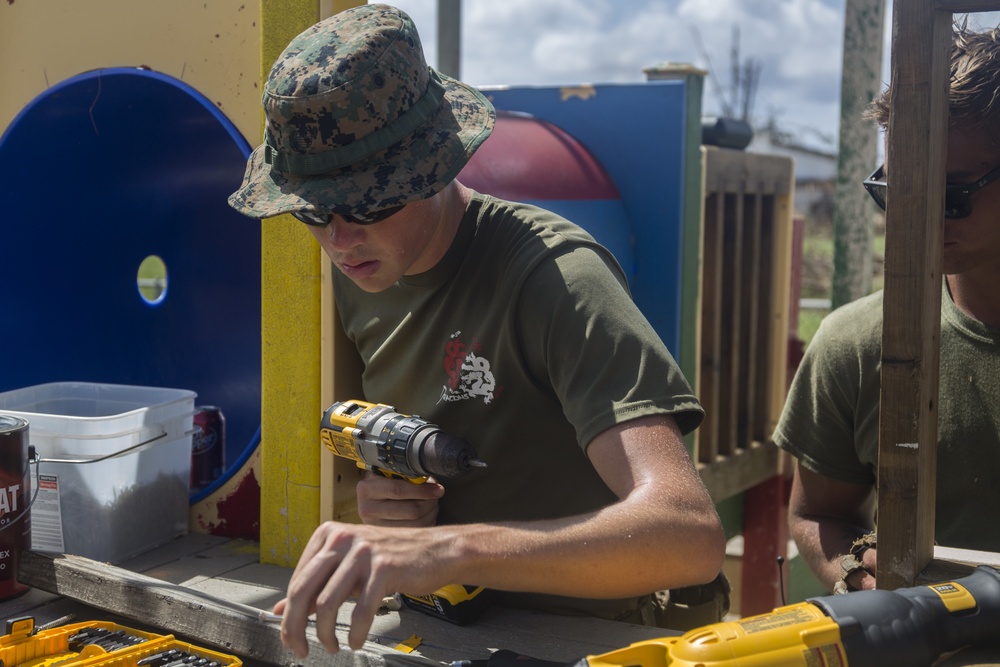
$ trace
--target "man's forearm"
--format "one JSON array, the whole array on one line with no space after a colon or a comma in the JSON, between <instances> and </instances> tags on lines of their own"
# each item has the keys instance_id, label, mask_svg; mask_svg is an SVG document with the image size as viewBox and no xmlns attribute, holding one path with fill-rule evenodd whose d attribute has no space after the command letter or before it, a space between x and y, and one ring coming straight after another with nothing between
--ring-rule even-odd
<instances>
[{"instance_id":1,"label":"man's forearm","mask_svg":"<svg viewBox=\"0 0 1000 667\"><path fill-rule=\"evenodd\" d=\"M789 529L802 557L819 580L831 591L842 576L841 562L844 555L849 554L854 540L871 531L874 523L875 495L873 486L845 482L810 471L799 462L795 469L789 501Z\"/></svg>"},{"instance_id":2,"label":"man's forearm","mask_svg":"<svg viewBox=\"0 0 1000 667\"><path fill-rule=\"evenodd\" d=\"M675 511L668 521L650 517L624 501L591 514L557 520L452 526L433 529L451 531L454 548L449 558L454 564L456 580L511 591L528 590L551 594L596 598L624 597L711 581L721 569L724 557L725 540L715 512Z\"/></svg>"},{"instance_id":3,"label":"man's forearm","mask_svg":"<svg viewBox=\"0 0 1000 667\"><path fill-rule=\"evenodd\" d=\"M800 555L817 578L827 590L832 591L837 582L841 580L842 572L841 562L844 555L849 554L854 541L869 532L872 528L846 521L828 518L800 517L792 517L790 521L790 532L796 543Z\"/></svg>"}]
</instances>

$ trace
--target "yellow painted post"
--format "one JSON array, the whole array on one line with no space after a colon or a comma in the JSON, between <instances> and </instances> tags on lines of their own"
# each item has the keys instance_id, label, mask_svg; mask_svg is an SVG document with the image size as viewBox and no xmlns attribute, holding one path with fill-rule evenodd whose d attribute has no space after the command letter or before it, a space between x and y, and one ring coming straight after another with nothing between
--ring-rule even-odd
<instances>
[{"instance_id":1,"label":"yellow painted post","mask_svg":"<svg viewBox=\"0 0 1000 667\"><path fill-rule=\"evenodd\" d=\"M268 564L293 565L318 521L319 454L316 444L317 412L320 408L320 250L311 235L287 215L261 221L262 300L261 501L260 561ZM261 0L261 90L273 63L290 40L318 19L318 0Z\"/></svg>"},{"instance_id":2,"label":"yellow painted post","mask_svg":"<svg viewBox=\"0 0 1000 667\"><path fill-rule=\"evenodd\" d=\"M288 215L262 221L262 307L261 524L260 560L264 563L294 566L321 517L321 468L329 467L328 456L322 455L317 431L323 408L330 402L332 376L332 296L329 283L329 264L311 235ZM364 2L340 0L261 0L261 78L262 86L272 65L290 40L316 21Z\"/></svg>"}]
</instances>

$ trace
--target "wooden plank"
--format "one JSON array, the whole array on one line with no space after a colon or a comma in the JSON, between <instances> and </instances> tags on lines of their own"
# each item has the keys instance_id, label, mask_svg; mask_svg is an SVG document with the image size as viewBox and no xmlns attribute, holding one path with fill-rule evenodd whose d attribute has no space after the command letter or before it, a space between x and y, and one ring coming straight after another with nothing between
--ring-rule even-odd
<instances>
[{"instance_id":1,"label":"wooden plank","mask_svg":"<svg viewBox=\"0 0 1000 667\"><path fill-rule=\"evenodd\" d=\"M315 638L315 630L307 630L311 656L300 663L280 645L277 625L258 622L258 609L270 609L287 588L292 569L261 563L240 564L222 572L215 562L200 570L209 552L228 562L246 551L239 541L182 557L171 567L161 567L156 578L78 557L31 554L23 562L19 578L35 588L16 600L26 601L10 611L15 615L30 615L48 621L72 609L80 621L110 615L129 619L130 623L239 656L248 662L280 665L333 666L353 664L350 650L331 657ZM379 613L375 618L364 649L365 661L356 667L404 667L431 667L424 658L435 660L434 667L457 660L488 658L493 649L502 648L537 658L571 664L583 656L603 653L640 641L676 634L672 631L593 618L572 617L495 607L468 626L458 626L409 609ZM415 636L420 638L416 663L391 648ZM354 607L349 601L338 613L338 638L344 643ZM43 592L43 587L62 597Z\"/></svg>"},{"instance_id":2,"label":"wooden plank","mask_svg":"<svg viewBox=\"0 0 1000 667\"><path fill-rule=\"evenodd\" d=\"M752 173L755 191L765 195L791 195L795 186L789 179L792 160L786 157L758 154L714 147L706 147L706 193L719 192L741 193Z\"/></svg>"},{"instance_id":3,"label":"wooden plank","mask_svg":"<svg viewBox=\"0 0 1000 667\"><path fill-rule=\"evenodd\" d=\"M934 561L949 561L963 563L973 565L988 565L995 568L1000 569L1000 553L965 549L935 545L934 550Z\"/></svg>"},{"instance_id":4,"label":"wooden plank","mask_svg":"<svg viewBox=\"0 0 1000 667\"><path fill-rule=\"evenodd\" d=\"M174 539L158 547L120 563L119 566L132 571L146 573L186 557L197 555L221 546L235 542L231 538L192 532ZM247 541L245 544L251 545L256 543ZM235 540L239 544L245 543L241 540Z\"/></svg>"},{"instance_id":5,"label":"wooden plank","mask_svg":"<svg viewBox=\"0 0 1000 667\"><path fill-rule=\"evenodd\" d=\"M215 598L184 587L78 556L45 554L28 551L21 554L18 579L29 586L67 597L93 607L131 619L225 652L275 665L313 667L336 665L347 667L356 663L353 651L342 651L333 655L326 652L313 635L309 637L310 654L300 661L281 644L278 625L259 621L256 608ZM374 643L365 643L365 651L385 656L396 652ZM422 659L410 664L441 667L432 661ZM346 631L338 631L338 638L346 643Z\"/></svg>"},{"instance_id":6,"label":"wooden plank","mask_svg":"<svg viewBox=\"0 0 1000 667\"><path fill-rule=\"evenodd\" d=\"M228 579L231 573L249 565L259 563L259 544L244 540L231 540L197 552L182 555L170 561L164 562L154 567L140 570L135 567L138 563L130 561L121 565L122 569L143 574L158 579L190 588L202 582L217 578Z\"/></svg>"},{"instance_id":7,"label":"wooden plank","mask_svg":"<svg viewBox=\"0 0 1000 667\"><path fill-rule=\"evenodd\" d=\"M894 2L891 87L892 105L888 134L888 160L891 183L886 219L885 284L884 290L878 483L879 551L876 576L881 588L909 586L932 558L934 530L937 412L943 204L947 121L947 106L952 14L933 11L929 2Z\"/></svg>"}]
</instances>

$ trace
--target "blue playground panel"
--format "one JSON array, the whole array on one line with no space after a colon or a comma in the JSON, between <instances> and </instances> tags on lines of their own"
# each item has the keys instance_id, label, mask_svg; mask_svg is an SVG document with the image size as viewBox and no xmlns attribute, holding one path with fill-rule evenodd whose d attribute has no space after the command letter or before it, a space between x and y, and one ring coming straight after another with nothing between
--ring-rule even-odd
<instances>
[{"instance_id":1,"label":"blue playground panel","mask_svg":"<svg viewBox=\"0 0 1000 667\"><path fill-rule=\"evenodd\" d=\"M500 88L482 90L498 110L529 114L557 126L580 142L604 169L619 192L620 202L558 199L528 200L558 213L584 227L614 252L628 275L635 301L675 357L680 355L682 257L684 228L683 207L684 201L688 90L684 81L655 81L639 84L610 84L579 88L544 87Z\"/></svg>"}]
</instances>

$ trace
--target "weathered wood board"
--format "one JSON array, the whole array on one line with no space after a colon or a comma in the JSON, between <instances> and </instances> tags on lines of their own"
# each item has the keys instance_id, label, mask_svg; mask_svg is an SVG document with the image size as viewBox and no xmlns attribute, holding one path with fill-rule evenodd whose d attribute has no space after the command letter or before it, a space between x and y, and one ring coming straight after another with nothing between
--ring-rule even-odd
<instances>
[{"instance_id":1,"label":"weathered wood board","mask_svg":"<svg viewBox=\"0 0 1000 667\"><path fill-rule=\"evenodd\" d=\"M310 630L310 657L304 661L296 660L280 643L277 625L259 622L258 610L268 610L283 597L292 569L259 563L257 543L191 534L116 567L80 557L23 553L19 579L33 588L27 594L0 603L0 618L33 615L39 625L71 612L77 615L76 621L95 619L98 612L124 618L120 623L165 634L240 657L250 665L333 665L349 667L358 660L385 661L397 666L404 655L412 666L423 659L435 663L488 658L493 649L507 649L536 658L569 663L587 655L606 652L635 642L671 634L666 630L588 618L567 617L501 608L490 609L472 625L457 626L411 610L386 611L376 618L361 658L344 651L335 658L326 652ZM340 610L338 638L345 644L353 606L349 604ZM414 653L406 654L394 648L414 637L420 638Z\"/></svg>"}]
</instances>

